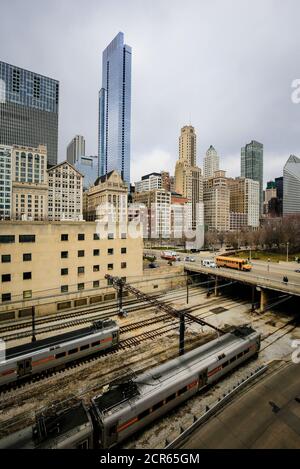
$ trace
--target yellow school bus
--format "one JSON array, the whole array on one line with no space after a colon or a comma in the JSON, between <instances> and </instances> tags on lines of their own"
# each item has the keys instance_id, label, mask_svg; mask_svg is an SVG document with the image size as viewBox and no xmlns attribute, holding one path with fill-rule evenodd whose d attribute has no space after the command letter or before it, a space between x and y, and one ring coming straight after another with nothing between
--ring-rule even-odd
<instances>
[{"instance_id":1,"label":"yellow school bus","mask_svg":"<svg viewBox=\"0 0 300 469\"><path fill-rule=\"evenodd\" d=\"M251 271L252 267L248 262L247 260L237 258L220 256L216 258L216 263L217 267L225 267L243 271Z\"/></svg>"}]
</instances>

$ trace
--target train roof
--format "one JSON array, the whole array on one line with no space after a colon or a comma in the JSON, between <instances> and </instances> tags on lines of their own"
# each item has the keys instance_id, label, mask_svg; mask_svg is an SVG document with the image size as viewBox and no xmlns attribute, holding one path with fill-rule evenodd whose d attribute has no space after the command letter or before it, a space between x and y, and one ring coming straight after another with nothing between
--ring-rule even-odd
<instances>
[{"instance_id":1,"label":"train roof","mask_svg":"<svg viewBox=\"0 0 300 469\"><path fill-rule=\"evenodd\" d=\"M111 385L109 390L101 395L93 399L93 404L100 413L108 415L119 410L128 405L133 405L136 397L150 395L154 392L156 392L157 386L164 384L166 386L171 385L175 377L177 382L185 378L185 373L196 367L199 369L199 361L204 368L214 363L217 358L225 353L225 355L230 353L234 346L242 342L250 336L257 333L252 327L244 326L236 329L232 332L228 333L201 346L191 351L180 357L175 358L144 373L137 377L127 381L127 388L124 383Z\"/></svg>"},{"instance_id":2,"label":"train roof","mask_svg":"<svg viewBox=\"0 0 300 469\"><path fill-rule=\"evenodd\" d=\"M60 412L50 412L50 415L41 415L36 418L36 424L32 427L27 427L4 438L0 442L0 449L31 449L54 448L65 443L75 433L81 430L89 429L91 425L91 421L86 409L82 403L78 403L76 406Z\"/></svg>"},{"instance_id":3,"label":"train roof","mask_svg":"<svg viewBox=\"0 0 300 469\"><path fill-rule=\"evenodd\" d=\"M100 330L107 328L113 327L117 325L115 321L111 320L104 321L99 321L95 323L88 327L83 328L78 330L68 332L47 338L27 343L14 347L6 349L6 360L18 357L31 352L36 352L42 349L56 346L63 343L82 338L89 336L89 335L99 333Z\"/></svg>"}]
</instances>

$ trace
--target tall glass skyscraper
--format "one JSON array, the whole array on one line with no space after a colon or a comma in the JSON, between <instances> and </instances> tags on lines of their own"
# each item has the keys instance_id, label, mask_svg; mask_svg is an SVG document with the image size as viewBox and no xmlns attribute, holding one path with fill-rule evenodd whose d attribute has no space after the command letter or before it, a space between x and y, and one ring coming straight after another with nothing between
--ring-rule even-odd
<instances>
[{"instance_id":1,"label":"tall glass skyscraper","mask_svg":"<svg viewBox=\"0 0 300 469\"><path fill-rule=\"evenodd\" d=\"M47 160L49 166L57 164L58 128L59 88L59 82L52 79L0 61L0 144L7 145L22 145L36 148L40 145L46 145L47 149Z\"/></svg>"},{"instance_id":2,"label":"tall glass skyscraper","mask_svg":"<svg viewBox=\"0 0 300 469\"><path fill-rule=\"evenodd\" d=\"M102 176L113 170L117 170L129 187L130 183L130 141L131 117L131 47L124 44L124 35L121 31L113 40L103 52L102 71L102 87L99 94L99 120L98 143L99 171L99 176Z\"/></svg>"},{"instance_id":3,"label":"tall glass skyscraper","mask_svg":"<svg viewBox=\"0 0 300 469\"><path fill-rule=\"evenodd\" d=\"M241 149L241 177L251 179L259 182L260 186L260 214L264 213L263 212L263 144L256 141L252 141Z\"/></svg>"}]
</instances>

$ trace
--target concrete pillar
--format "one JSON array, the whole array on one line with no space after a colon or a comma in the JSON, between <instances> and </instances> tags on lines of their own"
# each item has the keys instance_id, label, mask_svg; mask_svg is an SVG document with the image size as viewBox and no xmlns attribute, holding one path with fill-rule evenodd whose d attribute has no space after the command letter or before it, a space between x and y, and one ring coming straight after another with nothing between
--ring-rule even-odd
<instances>
[{"instance_id":1,"label":"concrete pillar","mask_svg":"<svg viewBox=\"0 0 300 469\"><path fill-rule=\"evenodd\" d=\"M268 298L267 291L262 288L261 287L260 302L260 313L263 313L267 304Z\"/></svg>"},{"instance_id":2,"label":"concrete pillar","mask_svg":"<svg viewBox=\"0 0 300 469\"><path fill-rule=\"evenodd\" d=\"M219 297L217 296L219 296L218 281L218 276L216 276L215 279L215 296Z\"/></svg>"}]
</instances>

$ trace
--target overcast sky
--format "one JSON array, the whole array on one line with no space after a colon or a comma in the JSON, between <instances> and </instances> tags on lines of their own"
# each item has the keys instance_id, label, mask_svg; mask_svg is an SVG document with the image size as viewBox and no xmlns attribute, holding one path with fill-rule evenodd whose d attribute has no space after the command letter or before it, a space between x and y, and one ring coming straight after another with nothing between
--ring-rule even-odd
<instances>
[{"instance_id":1,"label":"overcast sky","mask_svg":"<svg viewBox=\"0 0 300 469\"><path fill-rule=\"evenodd\" d=\"M133 182L145 173L167 169L173 173L178 153L178 137L182 126L191 123L196 129L198 140L197 157L199 166L203 166L203 157L210 144L214 145L220 156L221 168L227 170L229 176L238 176L240 172L240 147L253 139L263 142L265 150L265 181L282 175L282 167L291 153L300 154L300 105L291 101L292 81L300 77L300 0L84 0L0 0L0 60L52 77L60 81L59 162L66 158L66 145L76 133L85 135L88 154L97 154L98 91L101 86L101 71L102 51L119 31L125 32L125 42L133 48L132 89L132 140L131 169Z\"/></svg>"}]
</instances>

